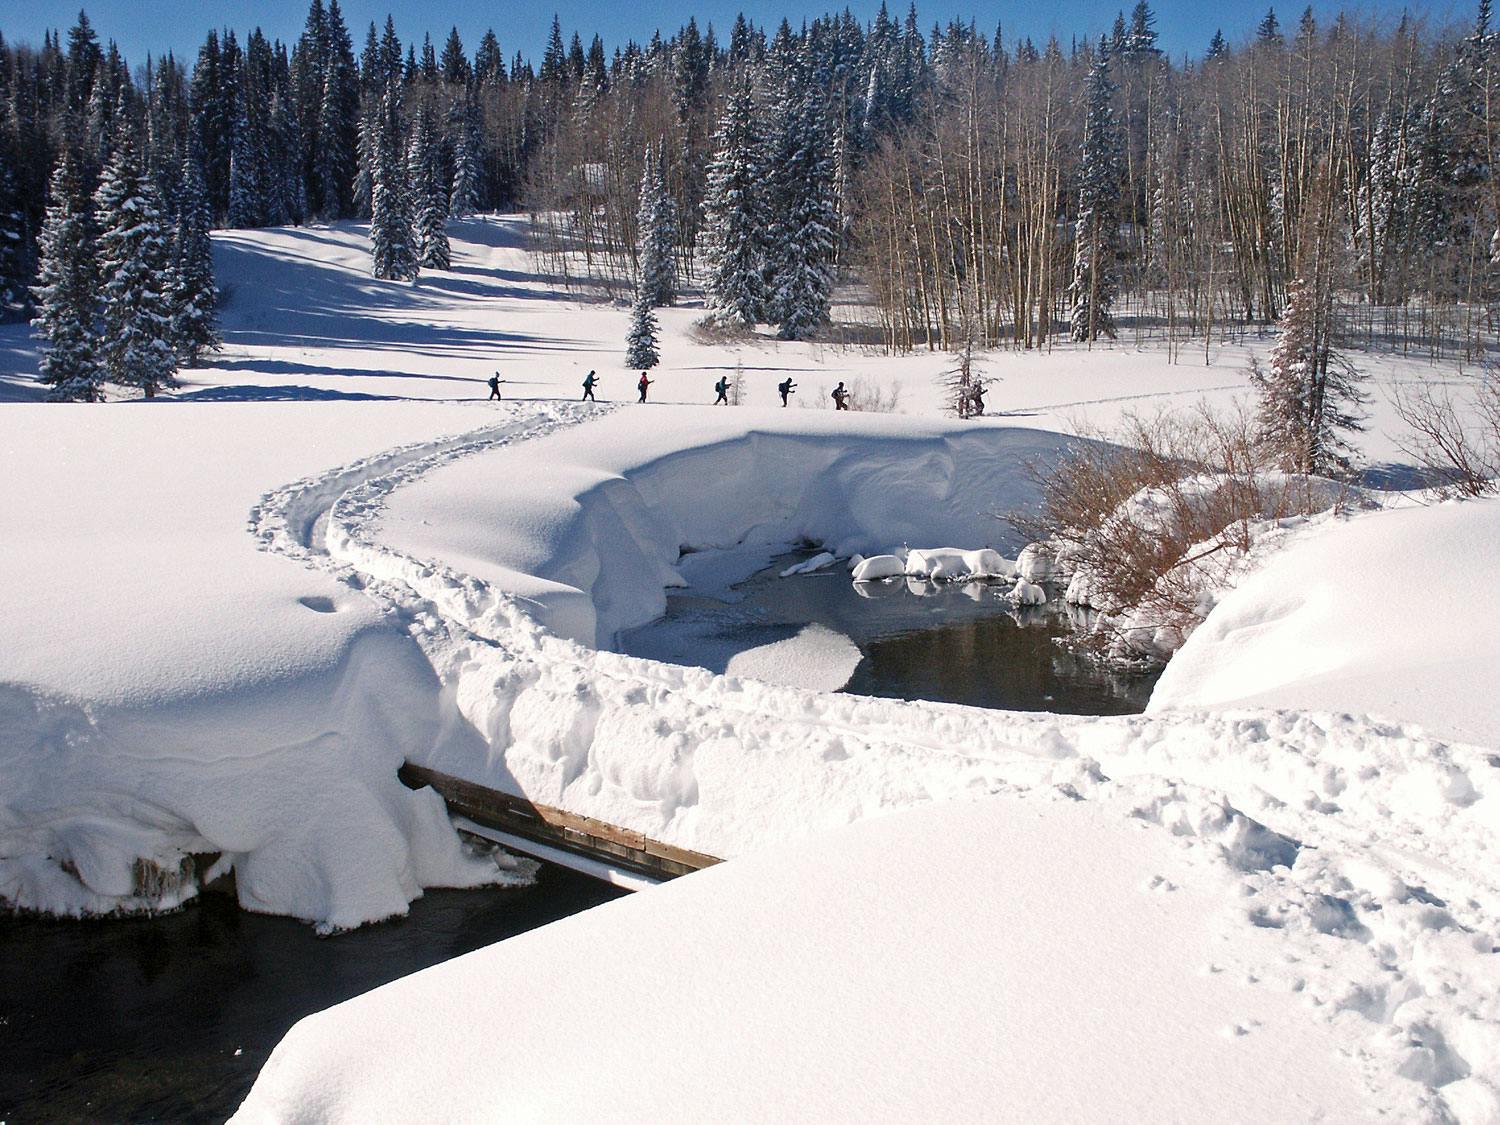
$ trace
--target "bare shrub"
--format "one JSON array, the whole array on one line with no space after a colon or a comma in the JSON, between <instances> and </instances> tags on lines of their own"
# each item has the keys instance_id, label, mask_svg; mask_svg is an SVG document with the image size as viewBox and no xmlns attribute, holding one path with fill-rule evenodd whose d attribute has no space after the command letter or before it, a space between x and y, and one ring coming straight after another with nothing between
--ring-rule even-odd
<instances>
[{"instance_id":1,"label":"bare shrub","mask_svg":"<svg viewBox=\"0 0 1500 1125\"><path fill-rule=\"evenodd\" d=\"M1492 367L1477 384L1473 402L1457 402L1448 388L1422 383L1414 390L1396 389L1394 407L1408 431L1398 439L1398 446L1427 470L1441 494L1475 497L1500 493L1500 373Z\"/></svg>"},{"instance_id":2,"label":"bare shrub","mask_svg":"<svg viewBox=\"0 0 1500 1125\"><path fill-rule=\"evenodd\" d=\"M898 379L886 385L859 377L853 377L846 382L849 408L854 411L893 413L898 411L903 391L903 384ZM815 392L798 401L798 405L804 408L833 409L830 384L820 383Z\"/></svg>"},{"instance_id":3,"label":"bare shrub","mask_svg":"<svg viewBox=\"0 0 1500 1125\"><path fill-rule=\"evenodd\" d=\"M693 320L686 331L687 338L697 344L708 346L741 345L757 340L753 330L737 323L721 321L710 316Z\"/></svg>"},{"instance_id":4,"label":"bare shrub","mask_svg":"<svg viewBox=\"0 0 1500 1125\"><path fill-rule=\"evenodd\" d=\"M1327 479L1279 472L1266 464L1256 442L1253 422L1243 411L1221 416L1202 406L1191 412L1126 417L1118 433L1087 432L1057 464L1029 468L1044 500L1040 513L1010 517L1022 531L1053 544L1063 570L1074 573L1068 600L1100 611L1092 620L1087 646L1117 657L1162 659L1188 635L1206 613L1205 594L1222 585L1268 525L1343 504L1348 487Z\"/></svg>"},{"instance_id":5,"label":"bare shrub","mask_svg":"<svg viewBox=\"0 0 1500 1125\"><path fill-rule=\"evenodd\" d=\"M900 381L893 381L883 386L878 382L855 377L848 384L850 409L857 411L895 413L898 409L903 389Z\"/></svg>"}]
</instances>

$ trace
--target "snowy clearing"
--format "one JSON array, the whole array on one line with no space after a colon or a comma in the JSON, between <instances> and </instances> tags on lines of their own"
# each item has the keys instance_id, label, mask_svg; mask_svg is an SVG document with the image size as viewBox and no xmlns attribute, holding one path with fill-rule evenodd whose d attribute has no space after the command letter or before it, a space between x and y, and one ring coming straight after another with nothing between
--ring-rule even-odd
<instances>
[{"instance_id":1,"label":"snowy clearing","mask_svg":"<svg viewBox=\"0 0 1500 1125\"><path fill-rule=\"evenodd\" d=\"M422 888L525 877L465 853L431 791L407 792L394 777L402 758L737 861L442 967L298 1025L247 1102L246 1119L410 1117L421 1096L478 1098L518 1116L678 1117L806 1105L962 1112L1003 1098L1042 1118L1117 1117L1169 1095L1178 1115L1500 1118L1496 727L1487 700L1496 567L1493 505L1468 504L1326 522L1232 592L1183 650L1146 717L1094 720L832 695L601 652L616 632L659 614L669 585L731 582L804 537L843 557L942 544L1014 558L1022 545L999 516L1034 499L1022 462L1056 453L1075 407L1102 421L1131 404L1233 395L1245 355L1226 348L1210 368L1124 350L995 356L991 408L1027 416L967 423L933 417L945 356L892 357L806 345L705 346L687 338L693 308L662 310L664 367L650 407L572 404L585 371L599 369L605 398L625 398L624 309L580 304L533 275L515 217L455 224L454 267L410 285L371 281L361 227L230 233L217 239L228 349L172 401L112 407L9 405L0 413L6 476L3 604L9 639L0 655L0 892L18 905L81 913L171 905L194 890L186 856L222 852L245 905L338 928L399 913ZM771 407L783 371L814 390L856 376L902 386L904 417ZM585 1014L632 1013L629 1038L603 1039L585 1076L554 1043ZM6 329L7 396L29 397L25 331ZM681 1090L641 1080L669 1041L686 1045ZM497 365L515 403L320 401L473 397ZM712 381L741 364L749 407L710 409ZM522 1021L489 1063L484 1030L500 1004ZM1381 379L1446 378L1452 373L1383 359ZM822 667L837 641L814 636L791 655ZM1394 455L1379 425L1365 443L1374 462ZM1096 1025L1109 1052L1068 1047ZM177 879L142 885L140 859ZM1195 1076L1168 1091L1168 1062Z\"/></svg>"}]
</instances>

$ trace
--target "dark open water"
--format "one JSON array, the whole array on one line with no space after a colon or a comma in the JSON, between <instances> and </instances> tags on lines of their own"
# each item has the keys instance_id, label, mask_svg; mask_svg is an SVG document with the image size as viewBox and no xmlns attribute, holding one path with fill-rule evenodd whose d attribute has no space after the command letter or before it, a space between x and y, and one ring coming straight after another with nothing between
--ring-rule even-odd
<instances>
[{"instance_id":1,"label":"dark open water","mask_svg":"<svg viewBox=\"0 0 1500 1125\"><path fill-rule=\"evenodd\" d=\"M670 662L700 665L721 673L736 652L790 638L811 622L847 636L863 655L843 691L874 696L957 703L990 708L1096 715L1141 713L1159 673L1121 673L1072 653L1056 642L1070 633L1066 612L1059 604L1016 610L1003 597L1006 587L998 583L937 583L900 579L855 586L842 563L813 574L779 578L780 571L809 556L805 553L782 556L769 568L735 587L729 602L689 591L670 595L666 617L619 637L621 651Z\"/></svg>"},{"instance_id":2,"label":"dark open water","mask_svg":"<svg viewBox=\"0 0 1500 1125\"><path fill-rule=\"evenodd\" d=\"M293 920L245 913L227 896L212 893L178 914L152 919L79 922L0 917L0 1122L222 1121L238 1107L272 1048L298 1019L397 978L571 914L627 893L569 870L546 864L532 888L479 891L435 891L413 904L408 917L324 940Z\"/></svg>"}]
</instances>

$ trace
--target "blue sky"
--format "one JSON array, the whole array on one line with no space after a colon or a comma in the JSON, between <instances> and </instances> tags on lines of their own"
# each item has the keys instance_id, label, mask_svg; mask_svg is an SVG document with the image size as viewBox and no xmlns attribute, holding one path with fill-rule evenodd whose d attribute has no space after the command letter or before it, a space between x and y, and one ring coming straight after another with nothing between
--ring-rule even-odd
<instances>
[{"instance_id":1,"label":"blue sky","mask_svg":"<svg viewBox=\"0 0 1500 1125\"><path fill-rule=\"evenodd\" d=\"M485 29L494 28L507 60L517 51L538 60L555 10L562 20L565 36L580 30L585 42L597 31L610 51L632 37L644 43L658 27L668 35L692 15L726 35L737 11L772 28L784 15L795 23L845 4L814 0L638 0L629 4L555 0L537 0L524 4L452 0L341 0L358 52L368 23L393 15L403 42L430 32L439 49L450 27L457 26L470 53ZM242 32L258 24L268 36L290 41L301 31L308 0L94 0L83 4L102 40L115 39L134 65L167 48L190 61L209 27L231 26ZM1135 0L1051 0L1044 4L987 3L982 0L927 0L917 5L924 30L953 16L975 19L988 34L1002 21L1008 37L1028 34L1039 41L1055 31L1062 39L1107 30L1120 6L1129 9ZM1233 42L1248 37L1270 0L1163 0L1153 4L1163 47L1175 55L1200 53L1217 27ZM5 0L0 29L8 40L39 43L45 28L67 29L77 16L78 0ZM1474 3L1438 0L1425 4L1404 4L1396 0L1365 0L1346 9L1375 19L1394 20L1405 7L1437 24L1471 21ZM850 0L849 9L866 22L878 10L879 0ZM1293 23L1307 0L1292 0L1276 7L1284 25ZM1314 12L1323 15L1339 10L1336 4L1314 3ZM893 11L905 12L907 0L888 0Z\"/></svg>"}]
</instances>

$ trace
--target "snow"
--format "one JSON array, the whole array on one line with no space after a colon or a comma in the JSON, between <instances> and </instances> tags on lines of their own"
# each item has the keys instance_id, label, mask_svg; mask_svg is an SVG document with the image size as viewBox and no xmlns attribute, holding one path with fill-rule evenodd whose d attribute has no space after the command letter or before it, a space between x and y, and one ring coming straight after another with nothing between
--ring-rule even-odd
<instances>
[{"instance_id":1,"label":"snow","mask_svg":"<svg viewBox=\"0 0 1500 1125\"><path fill-rule=\"evenodd\" d=\"M1339 1055L1340 1028L1307 1020L1301 998L1249 980L1225 955L1224 931L1237 930L1236 954L1271 954L1274 931L1225 924L1221 870L1204 872L1173 838L1085 803L999 797L863 823L800 848L774 850L614 903L414 975L298 1023L274 1053L235 1121L467 1119L475 1114L525 1121L878 1120L988 1119L1000 1105L1015 1120L1361 1120L1414 1108L1411 1096L1385 1103L1363 1086L1358 1063ZM454 1035L453 1028L486 1028L491 1033Z\"/></svg>"},{"instance_id":2,"label":"snow","mask_svg":"<svg viewBox=\"0 0 1500 1125\"><path fill-rule=\"evenodd\" d=\"M432 792L408 792L394 777L403 758L732 862L404 981L299 1026L261 1077L245 1118L408 1117L491 1104L516 1117L887 1116L989 1113L1001 1101L1025 1119L1230 1116L1492 1120L1500 1115L1496 724L1485 694L1494 666L1496 508L1479 503L1381 512L1289 529L1286 547L1225 597L1175 660L1147 716L1101 720L831 695L853 658L847 637L809 628L715 673L607 652L616 633L660 614L668 588L722 588L803 540L855 563L850 578L1003 573L1024 542L1003 518L1037 499L1026 462L1056 456L1077 416L1103 423L1129 407L1243 395L1245 347L1217 349L1204 367L1122 347L993 356L990 410L1016 416L964 422L935 416L946 355L895 357L813 343L697 343L691 307L661 309L663 362L650 406L574 403L584 371L602 371L601 397L634 398L620 363L628 310L582 303L535 272L521 248L522 218L453 223L453 266L410 285L370 280L364 229L353 225L215 235L227 351L167 400L104 406L7 405L0 415L4 475L0 671L0 895L20 905L78 913L170 906L194 891L185 856L221 853L245 905L339 928L399 913L424 887L526 878L525 868L466 853ZM838 379L903 388L903 416L779 408L773 385L793 374L816 407ZM35 349L24 329L4 329L0 397L34 398ZM711 410L712 383L740 365L747 406ZM1379 360L1380 384L1452 374L1407 360ZM1028 592L1056 561L1034 550L1016 562ZM1378 461L1394 446L1377 424L1365 452ZM481 401L498 366L508 401Z\"/></svg>"},{"instance_id":3,"label":"snow","mask_svg":"<svg viewBox=\"0 0 1500 1125\"><path fill-rule=\"evenodd\" d=\"M1500 715L1492 682L1500 659L1500 529L1500 501L1486 500L1367 513L1306 528L1225 596L1169 664L1152 697L1152 712L1173 708L1243 706L1361 712L1419 723L1437 736L1500 748Z\"/></svg>"},{"instance_id":4,"label":"snow","mask_svg":"<svg viewBox=\"0 0 1500 1125\"><path fill-rule=\"evenodd\" d=\"M26 532L8 536L4 551L6 643L0 651L4 738L0 743L0 895L18 905L67 912L142 909L131 867L139 856L174 870L186 854L220 852L233 857L243 905L341 928L402 912L424 885L472 885L502 877L492 865L463 855L434 796L407 792L392 775L411 745L462 738L445 720L440 688L418 647L345 584L258 548L245 520L268 487L354 459L367 450L432 438L476 421L471 411L450 404L308 404L292 412L265 405L145 406L102 413L83 404L7 407L4 472L11 485L0 499L0 523Z\"/></svg>"},{"instance_id":5,"label":"snow","mask_svg":"<svg viewBox=\"0 0 1500 1125\"><path fill-rule=\"evenodd\" d=\"M739 678L752 678L771 683L817 691L837 691L847 684L862 658L861 652L849 637L820 625L810 623L790 638L738 652L728 660L724 675Z\"/></svg>"}]
</instances>

